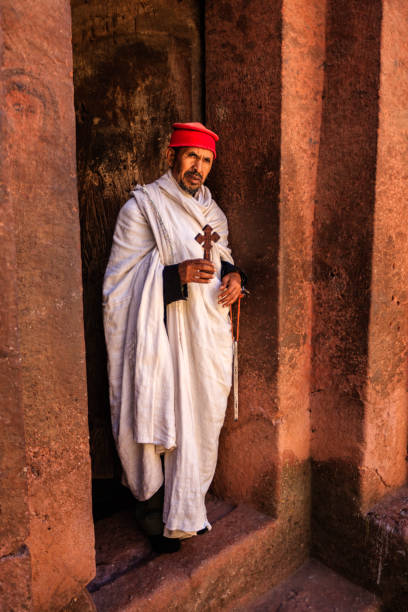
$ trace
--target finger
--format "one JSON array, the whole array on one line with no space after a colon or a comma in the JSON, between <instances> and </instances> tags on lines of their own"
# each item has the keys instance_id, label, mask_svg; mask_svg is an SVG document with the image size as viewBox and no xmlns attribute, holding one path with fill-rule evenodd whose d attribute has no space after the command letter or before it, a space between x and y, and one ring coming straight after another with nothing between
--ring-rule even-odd
<instances>
[{"instance_id":1,"label":"finger","mask_svg":"<svg viewBox=\"0 0 408 612\"><path fill-rule=\"evenodd\" d=\"M218 301L219 303L223 303L227 300L233 295L234 295L234 292L230 290L228 290L221 295L220 294Z\"/></svg>"},{"instance_id":2,"label":"finger","mask_svg":"<svg viewBox=\"0 0 408 612\"><path fill-rule=\"evenodd\" d=\"M218 303L223 303L229 298L231 294L224 294L223 296L218 299Z\"/></svg>"},{"instance_id":3,"label":"finger","mask_svg":"<svg viewBox=\"0 0 408 612\"><path fill-rule=\"evenodd\" d=\"M214 265L212 261L207 259L194 259L189 261L193 262L196 265Z\"/></svg>"},{"instance_id":4,"label":"finger","mask_svg":"<svg viewBox=\"0 0 408 612\"><path fill-rule=\"evenodd\" d=\"M211 272L197 271L199 270L195 271L191 274L191 278L194 282L200 279L207 280L211 281L214 277L214 276Z\"/></svg>"},{"instance_id":5,"label":"finger","mask_svg":"<svg viewBox=\"0 0 408 612\"><path fill-rule=\"evenodd\" d=\"M214 275L210 273L200 272L200 273L195 275L195 278L197 278L211 280L214 278Z\"/></svg>"},{"instance_id":6,"label":"finger","mask_svg":"<svg viewBox=\"0 0 408 612\"><path fill-rule=\"evenodd\" d=\"M228 282L226 289L220 293L220 298L222 295L223 294L235 294L239 295L241 291L241 287L236 285L235 283Z\"/></svg>"},{"instance_id":7,"label":"finger","mask_svg":"<svg viewBox=\"0 0 408 612\"><path fill-rule=\"evenodd\" d=\"M195 264L194 269L195 267L195 269L200 271L200 270L209 272L214 273L215 269L214 265L209 262L205 262L207 263Z\"/></svg>"},{"instance_id":8,"label":"finger","mask_svg":"<svg viewBox=\"0 0 408 612\"><path fill-rule=\"evenodd\" d=\"M234 296L231 303L235 303L238 299L240 294L238 292L238 294Z\"/></svg>"},{"instance_id":9,"label":"finger","mask_svg":"<svg viewBox=\"0 0 408 612\"><path fill-rule=\"evenodd\" d=\"M234 289L230 289L222 294L219 298L219 302L224 304L225 302L231 303L235 302L238 298L240 294L240 290L236 291L238 290L235 287Z\"/></svg>"},{"instance_id":10,"label":"finger","mask_svg":"<svg viewBox=\"0 0 408 612\"><path fill-rule=\"evenodd\" d=\"M202 274L200 275L196 274L192 276L190 282L205 283L210 283L213 279L214 278L210 275L206 274Z\"/></svg>"},{"instance_id":11,"label":"finger","mask_svg":"<svg viewBox=\"0 0 408 612\"><path fill-rule=\"evenodd\" d=\"M232 295L234 296L231 296L221 304L225 307L232 305L234 303L235 303L239 296L238 296Z\"/></svg>"},{"instance_id":12,"label":"finger","mask_svg":"<svg viewBox=\"0 0 408 612\"><path fill-rule=\"evenodd\" d=\"M226 288L221 286L220 285L220 289L219 298L223 298L227 295L236 293L238 296L241 290L240 285L238 288L235 283L231 283L231 281L227 281Z\"/></svg>"}]
</instances>

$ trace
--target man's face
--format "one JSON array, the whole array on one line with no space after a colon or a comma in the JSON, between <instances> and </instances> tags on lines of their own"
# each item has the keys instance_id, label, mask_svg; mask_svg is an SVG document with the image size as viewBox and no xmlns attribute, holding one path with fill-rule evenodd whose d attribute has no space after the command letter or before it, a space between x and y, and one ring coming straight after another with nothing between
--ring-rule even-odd
<instances>
[{"instance_id":1,"label":"man's face","mask_svg":"<svg viewBox=\"0 0 408 612\"><path fill-rule=\"evenodd\" d=\"M171 168L173 176L181 188L191 195L194 195L205 181L210 171L213 161L213 153L209 150L196 147L181 147L176 151L170 148L167 151L167 159Z\"/></svg>"}]
</instances>

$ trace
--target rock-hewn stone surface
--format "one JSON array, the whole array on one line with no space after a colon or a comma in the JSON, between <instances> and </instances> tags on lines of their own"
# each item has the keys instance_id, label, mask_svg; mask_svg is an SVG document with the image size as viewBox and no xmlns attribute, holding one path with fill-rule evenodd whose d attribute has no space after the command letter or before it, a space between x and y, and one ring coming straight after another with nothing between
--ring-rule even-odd
<instances>
[{"instance_id":1,"label":"rock-hewn stone surface","mask_svg":"<svg viewBox=\"0 0 408 612\"><path fill-rule=\"evenodd\" d=\"M308 463L310 454L310 380L312 297L313 220L319 153L325 49L325 5L318 0L306 4L300 0L284 0L282 4L282 76L280 192L279 207L279 359L277 386L279 409L278 426L279 474L277 494L279 515L288 519L289 533L296 548L296 540L308 543L310 526L306 517L310 516L310 472Z\"/></svg>"},{"instance_id":2,"label":"rock-hewn stone surface","mask_svg":"<svg viewBox=\"0 0 408 612\"><path fill-rule=\"evenodd\" d=\"M337 458L357 464L361 461L364 423L364 393L367 371L367 357L375 186L380 65L381 0L371 1L342 0L328 3L326 33L326 63L315 215L314 281L315 295L313 324L312 435L312 447L314 458L321 461Z\"/></svg>"},{"instance_id":3,"label":"rock-hewn stone surface","mask_svg":"<svg viewBox=\"0 0 408 612\"><path fill-rule=\"evenodd\" d=\"M408 467L406 454L408 425L407 396L408 316L408 228L404 220L408 218L408 183L406 173L408 154L408 117L406 111L408 95L408 4L402 0L391 2L384 0L382 7L381 67L381 86L379 92L379 124L377 148L376 196L373 245L367 391L366 396L366 443L362 473L362 502L365 510L391 489L406 483L408 474Z\"/></svg>"},{"instance_id":4,"label":"rock-hewn stone surface","mask_svg":"<svg viewBox=\"0 0 408 612\"><path fill-rule=\"evenodd\" d=\"M135 517L136 513L133 504L129 508L115 513L111 516L100 519L95 524L96 577L88 586L89 592L94 593L101 589L104 585L109 584L150 560L156 556L147 538L139 529ZM233 506L208 494L206 499L208 519L212 525L233 510ZM171 580L171 566L169 566L169 575L163 578ZM100 594L97 599L102 600ZM136 589L138 595L140 589Z\"/></svg>"},{"instance_id":5,"label":"rock-hewn stone surface","mask_svg":"<svg viewBox=\"0 0 408 612\"><path fill-rule=\"evenodd\" d=\"M312 299L313 219L317 176L321 121L325 47L325 5L318 0L306 4L301 0L284 0L282 7L282 91L279 226L280 230L279 243L279 363L278 378L279 410L282 417L279 426L279 442L280 454L287 457L291 455L298 460L308 459L310 452L310 417L309 406Z\"/></svg>"},{"instance_id":6,"label":"rock-hewn stone surface","mask_svg":"<svg viewBox=\"0 0 408 612\"><path fill-rule=\"evenodd\" d=\"M238 612L326 612L330 611L341 612L381 612L381 603L373 594L350 582L315 560L310 560L285 582L252 603L243 607L233 608Z\"/></svg>"},{"instance_id":7,"label":"rock-hewn stone surface","mask_svg":"<svg viewBox=\"0 0 408 612\"><path fill-rule=\"evenodd\" d=\"M75 98L77 126L78 179L81 223L85 322L91 443L94 477L102 478L111 477L116 471L109 412L104 341L101 310L101 295L102 281L110 250L114 225L120 208L137 182L149 182L157 178L166 168L164 154L168 144L172 123L176 121L201 121L201 52L199 3L194 0L150 0L143 2L85 0L72 0Z\"/></svg>"},{"instance_id":8,"label":"rock-hewn stone surface","mask_svg":"<svg viewBox=\"0 0 408 612\"><path fill-rule=\"evenodd\" d=\"M97 521L95 525L96 565L96 576L87 588L92 592L98 590L105 584L112 581L117 577L129 571L147 557L151 556L152 551L149 541L137 528L134 509L130 509L115 514L110 517Z\"/></svg>"},{"instance_id":9,"label":"rock-hewn stone surface","mask_svg":"<svg viewBox=\"0 0 408 612\"><path fill-rule=\"evenodd\" d=\"M234 600L250 593L254 596L263 592L284 578L299 565L303 555L301 550L293 566L288 563L285 544L276 534L275 530L279 528L278 523L248 507L239 506L214 523L211 532L182 542L181 551L170 555L162 555L149 560L91 594L99 612L131 612L149 609L153 611L170 610L214 610L227 609Z\"/></svg>"},{"instance_id":10,"label":"rock-hewn stone surface","mask_svg":"<svg viewBox=\"0 0 408 612\"><path fill-rule=\"evenodd\" d=\"M315 459L313 466L313 531L314 548L324 560L382 593L394 611L406 607L406 552L404 544L393 548L401 553L387 557L388 570L394 579L387 581L387 570L377 582L382 531L364 517L368 509L385 494L406 481L407 405L406 376L407 300L406 286L407 260L407 235L401 220L406 217L407 188L403 173L408 125L405 110L407 94L407 6L403 3L349 1L328 3L326 69L315 220L315 258L314 267L315 301L313 323L312 453Z\"/></svg>"},{"instance_id":11,"label":"rock-hewn stone surface","mask_svg":"<svg viewBox=\"0 0 408 612\"><path fill-rule=\"evenodd\" d=\"M11 165L6 146L1 146L0 151L0 194L1 198L0 219L1 260L0 267L0 380L1 396L0 419L0 562L0 601L11 609L29 609L31 604L31 572L29 552L25 544L29 529L28 520L26 462L24 424L21 383L21 357L16 295L17 287L17 274L13 194L9 187ZM11 127L4 119L0 124L0 141L6 144L10 136ZM4 100L7 89L7 80L4 76L3 66L0 54L0 99ZM0 26L0 45L2 36L2 26Z\"/></svg>"},{"instance_id":12,"label":"rock-hewn stone surface","mask_svg":"<svg viewBox=\"0 0 408 612\"><path fill-rule=\"evenodd\" d=\"M67 0L28 2L18 1L2 1L2 26L1 75L5 96L2 100L2 122L6 126L2 143L2 156L7 162L7 199L13 210L8 231L15 231L17 275L15 284L21 358L21 387L15 386L15 402L21 392L25 434L25 450L27 458L29 525L24 520L25 507L21 482L22 439L23 433L18 410L13 415L15 425L13 435L18 435L15 455L20 463L16 476L16 499L20 500L14 519L19 531L19 539L29 531L26 543L30 553L32 572L33 610L59 609L91 579L94 569L93 532L91 518L89 453L87 419L77 196L76 190L75 143L71 47L70 6Z\"/></svg>"},{"instance_id":13,"label":"rock-hewn stone surface","mask_svg":"<svg viewBox=\"0 0 408 612\"><path fill-rule=\"evenodd\" d=\"M346 565L353 563L353 549L362 545L358 534L360 526L352 528L352 516L358 517L360 510L360 468L363 459L369 326L376 169L378 114L378 98L380 79L381 2L344 0L327 2L326 31L326 55L322 117L315 213L313 280L314 284L311 418L312 422L311 445L314 459L312 484L313 510L313 537L325 560L333 557L333 547L338 546L339 557L349 550Z\"/></svg>"},{"instance_id":14,"label":"rock-hewn stone surface","mask_svg":"<svg viewBox=\"0 0 408 612\"><path fill-rule=\"evenodd\" d=\"M344 464L315 464L313 470L314 488L316 496L326 496L327 500L312 516L313 552L333 568L369 589L378 593L385 603L387 612L405 612L408 608L408 577L407 570L408 548L408 530L407 526L408 506L408 490L404 487L388 496L363 516L359 507L359 481L355 472L344 470ZM349 502L347 509L337 501L338 488L342 489ZM330 486L331 480L337 486Z\"/></svg>"},{"instance_id":15,"label":"rock-hewn stone surface","mask_svg":"<svg viewBox=\"0 0 408 612\"><path fill-rule=\"evenodd\" d=\"M31 612L33 608L31 582L31 562L29 550L24 544L19 549L12 553L1 557L0 560L0 610L7 612L26 612ZM26 522L21 525L26 527Z\"/></svg>"},{"instance_id":16,"label":"rock-hewn stone surface","mask_svg":"<svg viewBox=\"0 0 408 612\"><path fill-rule=\"evenodd\" d=\"M272 7L266 2L208 2L206 10L206 97L208 122L221 136L218 156L211 181L215 195L228 215L232 247L239 264L248 272L252 294L243 304L240 358L240 420L233 424L230 411L222 434L215 486L220 495L247 502L270 514L278 513L287 520L288 532L278 532L296 547L308 541L309 490L309 387L311 299L312 227L317 170L323 76L325 10L319 1L310 4L289 0Z\"/></svg>"},{"instance_id":17,"label":"rock-hewn stone surface","mask_svg":"<svg viewBox=\"0 0 408 612\"><path fill-rule=\"evenodd\" d=\"M95 605L90 595L86 589L74 597L68 605L63 607L60 612L97 612Z\"/></svg>"},{"instance_id":18,"label":"rock-hewn stone surface","mask_svg":"<svg viewBox=\"0 0 408 612\"><path fill-rule=\"evenodd\" d=\"M220 135L217 157L209 181L214 196L228 216L231 244L237 263L248 273L252 294L242 305L240 345L240 415L238 423L233 423L232 412L228 411L220 443L220 461L216 478L217 491L220 495L256 504L258 508L271 514L276 511L278 444L277 426L280 418L277 394L278 342L279 173L280 165L281 61L281 2L271 4L258 0L249 2L210 1L206 3L205 39L206 59L206 123Z\"/></svg>"},{"instance_id":19,"label":"rock-hewn stone surface","mask_svg":"<svg viewBox=\"0 0 408 612\"><path fill-rule=\"evenodd\" d=\"M408 487L406 486L395 492L390 494L372 508L366 517L366 536L365 543L370 547L370 561L369 565L372 573L372 581L384 599L387 605L387 609L397 612L405 612L408 608Z\"/></svg>"}]
</instances>

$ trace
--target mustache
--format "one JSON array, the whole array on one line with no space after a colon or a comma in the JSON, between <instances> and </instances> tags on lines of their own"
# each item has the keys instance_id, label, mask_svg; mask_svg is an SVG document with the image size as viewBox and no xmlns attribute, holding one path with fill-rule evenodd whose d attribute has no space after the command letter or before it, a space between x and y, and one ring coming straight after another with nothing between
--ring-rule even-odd
<instances>
[{"instance_id":1,"label":"mustache","mask_svg":"<svg viewBox=\"0 0 408 612\"><path fill-rule=\"evenodd\" d=\"M186 174L186 176L190 176L194 178L198 178L202 180L203 177L202 176L198 171L188 171L184 174Z\"/></svg>"}]
</instances>

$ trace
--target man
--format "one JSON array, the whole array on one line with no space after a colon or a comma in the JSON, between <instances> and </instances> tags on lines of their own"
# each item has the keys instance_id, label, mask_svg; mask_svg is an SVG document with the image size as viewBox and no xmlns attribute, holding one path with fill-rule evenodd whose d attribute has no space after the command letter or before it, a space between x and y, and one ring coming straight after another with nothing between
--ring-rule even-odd
<instances>
[{"instance_id":1,"label":"man","mask_svg":"<svg viewBox=\"0 0 408 612\"><path fill-rule=\"evenodd\" d=\"M218 136L199 123L176 123L167 152L168 172L151 184L137 187L119 213L104 283L104 318L108 355L113 433L124 472L124 482L138 500L144 501L144 525L156 550L170 552L179 549L179 540L211 529L206 515L205 496L213 477L216 465L219 435L223 422L231 384L232 342L228 306L236 301L241 292L241 275L235 267L228 247L226 219L204 184L216 155ZM212 243L211 262L203 258L203 246L195 239L207 224L220 238ZM164 507L160 508L164 481Z\"/></svg>"}]
</instances>

